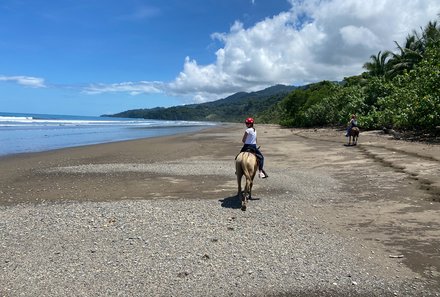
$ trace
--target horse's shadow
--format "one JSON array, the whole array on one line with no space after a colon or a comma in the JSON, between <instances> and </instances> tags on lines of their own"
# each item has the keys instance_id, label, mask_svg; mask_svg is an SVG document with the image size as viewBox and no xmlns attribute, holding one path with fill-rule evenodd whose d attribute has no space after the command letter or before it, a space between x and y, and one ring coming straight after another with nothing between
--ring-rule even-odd
<instances>
[{"instance_id":1,"label":"horse's shadow","mask_svg":"<svg viewBox=\"0 0 440 297\"><path fill-rule=\"evenodd\" d=\"M222 199L220 199L219 202L221 202L221 206L225 208L237 209L241 209L241 198L237 195L233 196L232 196ZM249 201L255 200L259 200L261 199L252 197Z\"/></svg>"}]
</instances>

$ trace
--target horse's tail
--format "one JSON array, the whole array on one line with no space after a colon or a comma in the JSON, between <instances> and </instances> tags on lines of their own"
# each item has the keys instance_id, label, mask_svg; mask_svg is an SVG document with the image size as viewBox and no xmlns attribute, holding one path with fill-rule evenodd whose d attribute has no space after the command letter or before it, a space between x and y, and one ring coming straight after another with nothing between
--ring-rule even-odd
<instances>
[{"instance_id":1,"label":"horse's tail","mask_svg":"<svg viewBox=\"0 0 440 297\"><path fill-rule=\"evenodd\" d=\"M358 137L360 133L360 131L358 127L354 127L353 126L354 136Z\"/></svg>"},{"instance_id":2,"label":"horse's tail","mask_svg":"<svg viewBox=\"0 0 440 297\"><path fill-rule=\"evenodd\" d=\"M254 175L255 177L256 159L256 155L248 152L244 152L242 155L242 159L241 166L242 164L243 175L245 176L246 182L245 188L245 192L250 193L251 191L253 180Z\"/></svg>"}]
</instances>

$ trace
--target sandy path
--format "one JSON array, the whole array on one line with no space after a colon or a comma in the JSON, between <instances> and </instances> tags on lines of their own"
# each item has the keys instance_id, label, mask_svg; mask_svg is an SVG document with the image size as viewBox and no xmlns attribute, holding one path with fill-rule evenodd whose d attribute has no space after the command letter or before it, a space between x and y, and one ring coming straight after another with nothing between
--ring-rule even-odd
<instances>
[{"instance_id":1,"label":"sandy path","mask_svg":"<svg viewBox=\"0 0 440 297\"><path fill-rule=\"evenodd\" d=\"M440 279L440 262L438 242L440 235L438 217L440 210L438 188L440 149L436 146L392 140L375 132L362 133L358 147L345 147L342 132L329 129L298 130L284 129L274 126L257 126L261 148L266 158L266 168L271 177L266 180L256 180L254 195L261 200L252 201L246 215L236 207L236 184L233 169L233 158L240 148L243 129L242 125L228 125L223 127L186 135L91 146L15 156L0 159L0 199L1 209L10 220L0 220L0 231L7 240L12 240L10 226L20 227L20 222L13 219L18 211L32 212L32 203L37 203L36 210L49 220L52 206L60 212L59 223L67 217L59 207L71 214L70 207L81 208L80 213L88 211L75 202L93 203L87 207L100 209L99 204L111 214L113 206L122 211L136 212L156 206L162 209L186 208L191 214L200 199L206 200L206 210L220 221L231 222L231 218L248 217L242 227L249 231L259 220L277 221L277 225L267 224L255 238L249 237L252 243L268 232L293 228L289 220L275 219L278 213L295 220L296 231L304 237L291 237L296 245L304 243L308 235L313 236L313 243L322 236L322 244L336 248L339 239L345 248L352 247L345 256L333 250L329 259L314 259L316 267L298 266L299 274L294 273L293 281L305 286L313 286L312 280L302 281L303 275L316 273L328 265L329 272L322 275L323 291L339 282L328 275L336 274L335 279L342 277L334 264L346 257L355 262L344 264L356 266L362 263L376 275L373 280L359 270L359 280L371 281L371 286L359 287L353 294L384 288L375 281L388 283L391 292L403 282L409 284L422 280L430 289L433 297ZM8 277L13 261L5 259L3 281L12 282ZM283 233L276 233L271 242L282 245ZM289 253L299 253L298 259L309 252L299 247ZM280 271L276 270L269 280L281 279ZM146 225L147 221L138 212L139 220L136 224ZM276 293L295 291L289 285ZM7 246L2 246L4 254L13 253ZM417 287L413 293L410 288L405 291L409 297L421 287ZM258 290L258 286L242 291L246 293ZM78 228L82 228L81 217L76 217ZM180 203L191 200L188 207ZM66 227L62 232L75 232ZM219 204L227 213L219 212ZM29 218L28 224L39 222ZM95 213L86 216L103 216ZM232 243L241 239L233 237ZM113 205L111 201L121 201Z\"/></svg>"}]
</instances>

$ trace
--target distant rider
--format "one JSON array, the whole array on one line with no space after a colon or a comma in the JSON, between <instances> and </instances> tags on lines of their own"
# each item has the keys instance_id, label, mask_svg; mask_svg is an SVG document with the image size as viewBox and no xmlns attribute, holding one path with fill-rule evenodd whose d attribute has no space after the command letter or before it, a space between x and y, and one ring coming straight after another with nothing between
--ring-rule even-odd
<instances>
[{"instance_id":1,"label":"distant rider","mask_svg":"<svg viewBox=\"0 0 440 297\"><path fill-rule=\"evenodd\" d=\"M355 114L352 114L350 121L349 121L345 136L348 137L350 134L351 130L353 127L357 127L357 123L356 116Z\"/></svg>"}]
</instances>

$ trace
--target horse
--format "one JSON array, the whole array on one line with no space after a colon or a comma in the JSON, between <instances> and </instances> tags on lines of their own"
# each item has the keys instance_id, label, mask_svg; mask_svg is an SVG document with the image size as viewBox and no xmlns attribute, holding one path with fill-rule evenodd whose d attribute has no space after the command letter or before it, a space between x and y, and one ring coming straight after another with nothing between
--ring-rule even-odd
<instances>
[{"instance_id":1,"label":"horse","mask_svg":"<svg viewBox=\"0 0 440 297\"><path fill-rule=\"evenodd\" d=\"M248 151L246 151L238 154L235 162L238 187L238 191L237 196L240 197L241 195L241 210L245 211L247 206L247 202L251 197L251 192L253 184L253 180L258 169L258 164L256 154ZM241 181L244 174L246 181L245 187L243 193L242 192Z\"/></svg>"},{"instance_id":2,"label":"horse","mask_svg":"<svg viewBox=\"0 0 440 297\"><path fill-rule=\"evenodd\" d=\"M348 146L353 145L357 145L357 141L359 136L359 133L360 131L358 127L353 127L349 130L348 135Z\"/></svg>"}]
</instances>

